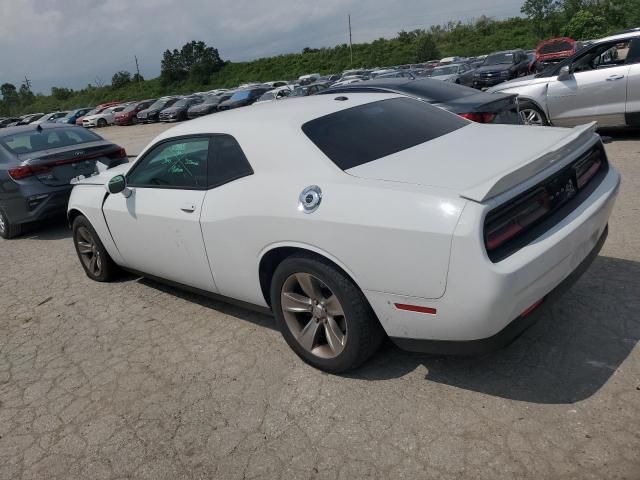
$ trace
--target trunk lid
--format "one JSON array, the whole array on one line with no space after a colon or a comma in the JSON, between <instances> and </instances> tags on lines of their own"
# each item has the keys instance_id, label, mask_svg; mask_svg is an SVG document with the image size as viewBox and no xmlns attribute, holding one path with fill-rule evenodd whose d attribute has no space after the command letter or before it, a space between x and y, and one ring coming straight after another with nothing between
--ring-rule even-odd
<instances>
[{"instance_id":1,"label":"trunk lid","mask_svg":"<svg viewBox=\"0 0 640 480\"><path fill-rule=\"evenodd\" d=\"M106 141L96 141L75 146L75 148L65 147L40 151L35 153L23 154L18 156L24 166L31 168L35 173L35 177L42 183L49 186L61 186L70 184L72 180L81 177L89 177L104 171L119 160L126 161L126 153L122 157L123 149L117 145Z\"/></svg>"},{"instance_id":2,"label":"trunk lid","mask_svg":"<svg viewBox=\"0 0 640 480\"><path fill-rule=\"evenodd\" d=\"M567 163L594 141L595 123L570 129L562 128L472 124L436 139L380 159L346 170L348 174L364 178L422 185L452 190L462 197L479 202L483 202L515 187L553 165Z\"/></svg>"}]
</instances>

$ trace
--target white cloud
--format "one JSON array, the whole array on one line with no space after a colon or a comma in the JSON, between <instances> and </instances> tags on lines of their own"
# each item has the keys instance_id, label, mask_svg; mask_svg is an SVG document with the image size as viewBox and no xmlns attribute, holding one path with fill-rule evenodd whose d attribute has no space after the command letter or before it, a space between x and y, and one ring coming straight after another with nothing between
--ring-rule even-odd
<instances>
[{"instance_id":1,"label":"white cloud","mask_svg":"<svg viewBox=\"0 0 640 480\"><path fill-rule=\"evenodd\" d=\"M161 53L166 49L178 48L190 40L202 40L218 49L224 59L240 61L265 56L298 51L305 47L331 46L347 41L346 15L351 12L354 42L362 42L393 35L402 29L423 28L450 20L467 20L484 14L500 18L517 15L523 0L460 0L448 3L437 0L280 0L276 2L259 0L66 0L9 0L0 2L0 63L3 67L0 76L0 83L7 81L17 84L28 74L36 91L47 92L52 85L78 88L93 82L97 76L108 82L114 72L121 69L135 70L133 55L139 56L142 74L149 78L159 75Z\"/></svg>"}]
</instances>

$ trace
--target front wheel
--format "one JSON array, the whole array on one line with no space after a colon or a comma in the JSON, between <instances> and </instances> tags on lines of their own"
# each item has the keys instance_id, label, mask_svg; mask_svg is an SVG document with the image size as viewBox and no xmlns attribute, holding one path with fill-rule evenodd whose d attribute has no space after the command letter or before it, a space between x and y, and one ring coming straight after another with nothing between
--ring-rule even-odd
<instances>
[{"instance_id":1,"label":"front wheel","mask_svg":"<svg viewBox=\"0 0 640 480\"><path fill-rule=\"evenodd\" d=\"M549 124L545 114L540 110L537 106L530 102L521 102L519 108L520 117L523 124L527 125L540 126L548 126Z\"/></svg>"},{"instance_id":2,"label":"front wheel","mask_svg":"<svg viewBox=\"0 0 640 480\"><path fill-rule=\"evenodd\" d=\"M271 285L271 304L280 330L290 347L307 363L328 373L337 373L356 368L374 354L384 338L384 332L375 315L361 291L346 275L328 262L310 256L296 255L286 259L276 268Z\"/></svg>"},{"instance_id":3,"label":"front wheel","mask_svg":"<svg viewBox=\"0 0 640 480\"><path fill-rule=\"evenodd\" d=\"M107 126L107 122L106 120L101 118L101 119L98 120L97 125L98 127L102 128Z\"/></svg>"},{"instance_id":4,"label":"front wheel","mask_svg":"<svg viewBox=\"0 0 640 480\"><path fill-rule=\"evenodd\" d=\"M74 220L72 228L74 245L81 264L87 276L93 280L101 282L108 282L115 278L118 271L118 267L113 261L104 247L98 235L86 217L80 216Z\"/></svg>"}]
</instances>

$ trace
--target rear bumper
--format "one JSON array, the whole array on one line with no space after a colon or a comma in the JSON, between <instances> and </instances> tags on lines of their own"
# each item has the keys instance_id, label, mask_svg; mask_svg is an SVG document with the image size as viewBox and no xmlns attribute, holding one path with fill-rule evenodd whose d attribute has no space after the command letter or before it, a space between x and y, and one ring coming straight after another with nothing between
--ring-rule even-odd
<instances>
[{"instance_id":1,"label":"rear bumper","mask_svg":"<svg viewBox=\"0 0 640 480\"><path fill-rule=\"evenodd\" d=\"M598 255L604 244L608 235L608 226L594 247L587 256L569 276L544 297L542 304L528 315L520 315L496 334L485 338L467 341L430 340L396 337L390 337L393 342L400 348L407 351L444 355L478 355L496 350L509 344L535 323L540 317L545 309L564 294L582 275L587 270Z\"/></svg>"},{"instance_id":2,"label":"rear bumper","mask_svg":"<svg viewBox=\"0 0 640 480\"><path fill-rule=\"evenodd\" d=\"M63 215L65 214L72 188L72 185L54 188L43 185L38 189L30 190L22 195L18 194L10 197L1 203L2 208L11 223L16 224L28 224Z\"/></svg>"},{"instance_id":3,"label":"rear bumper","mask_svg":"<svg viewBox=\"0 0 640 480\"><path fill-rule=\"evenodd\" d=\"M416 350L417 341L428 340L427 346L436 346L431 351L442 352L456 342L490 346L500 342L495 339L512 338L528 324L520 319L524 312L541 300L556 297L554 291L570 284L590 263L589 257L596 255L605 239L608 221L619 189L620 175L611 165L602 181L590 195L568 215L533 241L510 256L495 263L488 258L482 233L477 226L482 223L487 210L487 205L470 202L465 206L453 236L445 294L441 297L432 299L408 297L364 290L365 294L389 337L411 350ZM395 304L417 305L437 310L434 315L400 310ZM429 348L418 348L423 352Z\"/></svg>"}]
</instances>

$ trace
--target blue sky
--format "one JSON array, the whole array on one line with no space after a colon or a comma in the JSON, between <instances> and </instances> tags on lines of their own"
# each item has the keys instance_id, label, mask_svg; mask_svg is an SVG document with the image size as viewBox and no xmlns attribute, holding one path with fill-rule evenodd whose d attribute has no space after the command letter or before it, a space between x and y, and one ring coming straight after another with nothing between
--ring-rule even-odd
<instances>
[{"instance_id":1,"label":"blue sky","mask_svg":"<svg viewBox=\"0 0 640 480\"><path fill-rule=\"evenodd\" d=\"M108 84L113 73L121 69L135 71L134 55L138 56L141 72L147 79L159 75L161 54L167 48L178 48L191 39L201 40L218 49L225 60L238 61L285 53L301 51L305 47L331 46L347 42L347 14L352 13L353 42L365 42L381 37L392 37L402 29L427 28L431 25L460 20L465 21L484 15L496 18L518 16L522 0L460 0L453 2L434 0L282 0L274 1L246 0L5 0L0 3L0 83L9 82L19 85L26 73L31 80L34 91L48 93L51 86L79 88L95 82L97 77Z\"/></svg>"}]
</instances>

